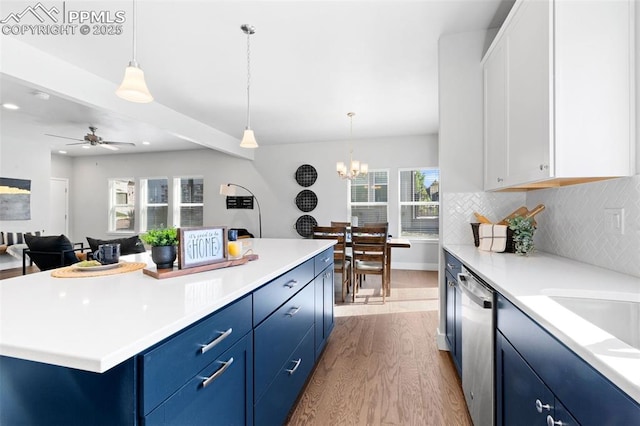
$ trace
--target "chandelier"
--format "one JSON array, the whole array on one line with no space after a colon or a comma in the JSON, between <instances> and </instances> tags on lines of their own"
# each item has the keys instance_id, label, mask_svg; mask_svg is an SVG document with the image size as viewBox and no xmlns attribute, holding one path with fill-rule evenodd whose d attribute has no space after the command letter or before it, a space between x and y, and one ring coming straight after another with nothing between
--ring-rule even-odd
<instances>
[{"instance_id":1,"label":"chandelier","mask_svg":"<svg viewBox=\"0 0 640 426\"><path fill-rule=\"evenodd\" d=\"M353 149L352 145L353 135L353 116L355 116L355 112L346 113L350 120L350 144L351 144L349 156L349 166L348 170L344 162L337 162L336 167L337 172L340 178L345 179L351 180L361 175L366 175L368 172L368 164L364 163L361 163L357 160L353 160Z\"/></svg>"}]
</instances>

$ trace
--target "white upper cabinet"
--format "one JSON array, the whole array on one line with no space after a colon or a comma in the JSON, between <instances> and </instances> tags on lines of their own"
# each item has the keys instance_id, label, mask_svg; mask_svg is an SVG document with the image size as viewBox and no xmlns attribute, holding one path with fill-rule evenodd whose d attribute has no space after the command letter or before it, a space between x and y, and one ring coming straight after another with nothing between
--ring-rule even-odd
<instances>
[{"instance_id":1,"label":"white upper cabinet","mask_svg":"<svg viewBox=\"0 0 640 426\"><path fill-rule=\"evenodd\" d=\"M517 1L484 58L485 190L547 187L619 176L629 176L635 173L634 71L633 50L634 19L633 0L607 1L558 0L554 1L525 0Z\"/></svg>"}]
</instances>

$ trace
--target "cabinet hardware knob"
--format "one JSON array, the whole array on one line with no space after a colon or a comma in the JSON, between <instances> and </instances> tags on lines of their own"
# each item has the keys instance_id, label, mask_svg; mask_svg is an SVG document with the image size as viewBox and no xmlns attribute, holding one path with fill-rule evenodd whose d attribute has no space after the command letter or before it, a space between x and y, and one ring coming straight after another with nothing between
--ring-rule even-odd
<instances>
[{"instance_id":1,"label":"cabinet hardware knob","mask_svg":"<svg viewBox=\"0 0 640 426\"><path fill-rule=\"evenodd\" d=\"M447 263L447 268L451 270L453 270L455 266L456 265L450 264L452 263Z\"/></svg>"},{"instance_id":2,"label":"cabinet hardware knob","mask_svg":"<svg viewBox=\"0 0 640 426\"><path fill-rule=\"evenodd\" d=\"M503 178L498 177L497 180L497 182L503 182Z\"/></svg>"},{"instance_id":3,"label":"cabinet hardware knob","mask_svg":"<svg viewBox=\"0 0 640 426\"><path fill-rule=\"evenodd\" d=\"M549 404L544 404L538 399L536 399L535 403L536 409L538 413L542 413L544 409L548 411L552 410Z\"/></svg>"},{"instance_id":4,"label":"cabinet hardware knob","mask_svg":"<svg viewBox=\"0 0 640 426\"><path fill-rule=\"evenodd\" d=\"M451 287L455 287L456 283L454 281L448 280L448 285Z\"/></svg>"},{"instance_id":5,"label":"cabinet hardware knob","mask_svg":"<svg viewBox=\"0 0 640 426\"><path fill-rule=\"evenodd\" d=\"M201 354L205 353L214 347L221 342L226 338L232 333L232 328L229 328L229 329L223 332L217 332L221 334L215 339L211 342L205 345L202 345L201 350Z\"/></svg>"},{"instance_id":6,"label":"cabinet hardware knob","mask_svg":"<svg viewBox=\"0 0 640 426\"><path fill-rule=\"evenodd\" d=\"M295 365L292 369L286 369L285 371L289 373L289 375L291 375L297 370L301 363L301 358L297 359L299 360L293 361Z\"/></svg>"},{"instance_id":7,"label":"cabinet hardware knob","mask_svg":"<svg viewBox=\"0 0 640 426\"><path fill-rule=\"evenodd\" d=\"M545 170L549 168L549 166L544 164L541 164L540 163L539 168L541 171Z\"/></svg>"},{"instance_id":8,"label":"cabinet hardware knob","mask_svg":"<svg viewBox=\"0 0 640 426\"><path fill-rule=\"evenodd\" d=\"M562 426L566 424L560 420L556 421L555 420L551 415L548 415L546 421L547 419L547 426Z\"/></svg>"},{"instance_id":9,"label":"cabinet hardware knob","mask_svg":"<svg viewBox=\"0 0 640 426\"><path fill-rule=\"evenodd\" d=\"M205 388L223 374L231 365L234 361L233 357L232 357L227 361L225 362L221 361L217 361L223 366L219 369L209 377L204 379L202 382L202 387Z\"/></svg>"},{"instance_id":10,"label":"cabinet hardware knob","mask_svg":"<svg viewBox=\"0 0 640 426\"><path fill-rule=\"evenodd\" d=\"M284 284L285 287L292 288L298 285L298 284L297 280L291 280Z\"/></svg>"},{"instance_id":11,"label":"cabinet hardware knob","mask_svg":"<svg viewBox=\"0 0 640 426\"><path fill-rule=\"evenodd\" d=\"M291 317L292 317L298 313L301 308L302 307L295 307L285 314Z\"/></svg>"}]
</instances>

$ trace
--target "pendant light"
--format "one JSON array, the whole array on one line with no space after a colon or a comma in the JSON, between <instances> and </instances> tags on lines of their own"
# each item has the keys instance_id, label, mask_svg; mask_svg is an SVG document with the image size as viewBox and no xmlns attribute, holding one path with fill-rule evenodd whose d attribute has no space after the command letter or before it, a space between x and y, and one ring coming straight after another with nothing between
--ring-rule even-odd
<instances>
[{"instance_id":1,"label":"pendant light","mask_svg":"<svg viewBox=\"0 0 640 426\"><path fill-rule=\"evenodd\" d=\"M247 124L243 134L243 137L240 144L240 147L245 148L257 148L258 146L254 133L250 125L250 55L250 36L255 33L255 27L245 24L241 26L242 31L247 35Z\"/></svg>"},{"instance_id":2,"label":"pendant light","mask_svg":"<svg viewBox=\"0 0 640 426\"><path fill-rule=\"evenodd\" d=\"M350 143L349 166L349 170L344 162L337 162L336 167L337 172L340 178L345 179L351 180L361 175L366 175L368 172L368 164L359 162L358 160L353 160L352 156L353 150L352 144L353 136L353 116L355 116L355 112L346 113L350 120Z\"/></svg>"},{"instance_id":3,"label":"pendant light","mask_svg":"<svg viewBox=\"0 0 640 426\"><path fill-rule=\"evenodd\" d=\"M136 2L133 0L133 59L129 63L125 70L125 74L122 83L116 91L116 95L128 101L139 103L148 103L153 101L153 98L148 89L144 77L144 73L136 61Z\"/></svg>"}]
</instances>

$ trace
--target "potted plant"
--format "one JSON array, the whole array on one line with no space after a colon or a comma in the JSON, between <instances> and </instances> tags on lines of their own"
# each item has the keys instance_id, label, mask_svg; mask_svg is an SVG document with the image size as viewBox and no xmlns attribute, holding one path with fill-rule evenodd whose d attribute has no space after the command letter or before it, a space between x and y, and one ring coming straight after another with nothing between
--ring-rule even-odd
<instances>
[{"instance_id":1,"label":"potted plant","mask_svg":"<svg viewBox=\"0 0 640 426\"><path fill-rule=\"evenodd\" d=\"M147 244L151 246L151 252L152 258L158 269L169 269L173 268L173 264L177 256L178 234L176 228L161 228L150 230L140 238Z\"/></svg>"},{"instance_id":2,"label":"potted plant","mask_svg":"<svg viewBox=\"0 0 640 426\"><path fill-rule=\"evenodd\" d=\"M527 255L534 251L534 244L533 239L536 228L533 224L533 218L526 218L522 216L517 216L508 220L508 225L510 229L514 231L513 238L515 245L515 253L518 255Z\"/></svg>"}]
</instances>

